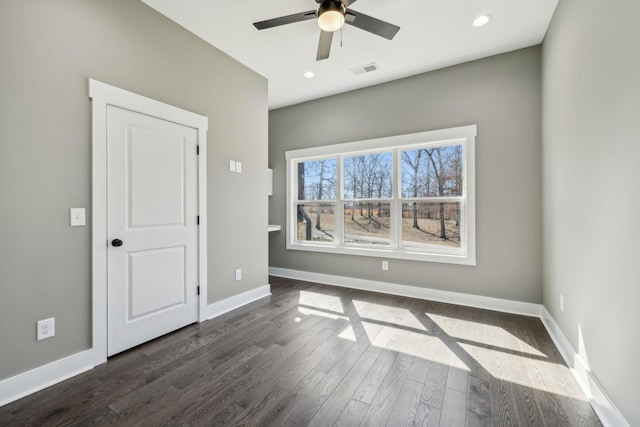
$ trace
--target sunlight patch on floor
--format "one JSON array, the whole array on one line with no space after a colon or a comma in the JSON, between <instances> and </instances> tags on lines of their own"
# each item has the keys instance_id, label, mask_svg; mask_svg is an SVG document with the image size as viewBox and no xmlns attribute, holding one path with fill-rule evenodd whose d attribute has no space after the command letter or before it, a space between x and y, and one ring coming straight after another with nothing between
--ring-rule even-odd
<instances>
[{"instance_id":1,"label":"sunlight patch on floor","mask_svg":"<svg viewBox=\"0 0 640 427\"><path fill-rule=\"evenodd\" d=\"M357 300L352 300L353 304L357 312L360 317L383 322L389 322L393 317L396 313L398 309L390 306L378 304Z\"/></svg>"},{"instance_id":2,"label":"sunlight patch on floor","mask_svg":"<svg viewBox=\"0 0 640 427\"><path fill-rule=\"evenodd\" d=\"M564 365L510 353L504 351L488 349L483 347L469 344L459 344L463 349L485 369L489 374L498 379L556 394L585 401L585 397L578 385L574 382L568 368Z\"/></svg>"},{"instance_id":3,"label":"sunlight patch on floor","mask_svg":"<svg viewBox=\"0 0 640 427\"><path fill-rule=\"evenodd\" d=\"M452 337L489 345L495 347L506 349L543 357L547 357L547 355L523 341L501 327L480 322L475 322L453 318L445 316L433 314L427 314L439 327Z\"/></svg>"},{"instance_id":4,"label":"sunlight patch on floor","mask_svg":"<svg viewBox=\"0 0 640 427\"><path fill-rule=\"evenodd\" d=\"M339 297L334 296L315 292L305 291L300 291L299 302L300 304L314 307L320 309L332 311L340 313L344 313L344 309L341 301Z\"/></svg>"},{"instance_id":5,"label":"sunlight patch on floor","mask_svg":"<svg viewBox=\"0 0 640 427\"><path fill-rule=\"evenodd\" d=\"M420 330L427 331L427 329L409 310L396 308L357 300L353 300L353 304L359 316L364 319L378 321Z\"/></svg>"},{"instance_id":6,"label":"sunlight patch on floor","mask_svg":"<svg viewBox=\"0 0 640 427\"><path fill-rule=\"evenodd\" d=\"M299 307L298 312L304 315L312 315L334 319L340 319L349 320L347 316L332 313L332 312L317 310L311 308L303 307Z\"/></svg>"},{"instance_id":7,"label":"sunlight patch on floor","mask_svg":"<svg viewBox=\"0 0 640 427\"><path fill-rule=\"evenodd\" d=\"M379 324L363 321L362 325L372 345L383 349L397 352L451 366L463 370L470 371L469 367L459 358L455 354L442 340L437 337L417 332L385 325L381 329Z\"/></svg>"},{"instance_id":8,"label":"sunlight patch on floor","mask_svg":"<svg viewBox=\"0 0 640 427\"><path fill-rule=\"evenodd\" d=\"M345 329L338 334L339 338L355 342L357 341L355 333L352 326L348 325Z\"/></svg>"}]
</instances>

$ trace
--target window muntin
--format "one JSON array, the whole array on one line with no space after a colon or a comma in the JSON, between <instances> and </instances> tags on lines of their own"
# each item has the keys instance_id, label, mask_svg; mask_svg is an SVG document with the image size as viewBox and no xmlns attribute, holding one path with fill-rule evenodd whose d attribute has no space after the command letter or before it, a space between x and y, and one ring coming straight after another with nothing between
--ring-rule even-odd
<instances>
[{"instance_id":1,"label":"window muntin","mask_svg":"<svg viewBox=\"0 0 640 427\"><path fill-rule=\"evenodd\" d=\"M287 248L291 249L467 264L475 265L475 203L474 186L475 126L464 127L293 151L287 152Z\"/></svg>"}]
</instances>

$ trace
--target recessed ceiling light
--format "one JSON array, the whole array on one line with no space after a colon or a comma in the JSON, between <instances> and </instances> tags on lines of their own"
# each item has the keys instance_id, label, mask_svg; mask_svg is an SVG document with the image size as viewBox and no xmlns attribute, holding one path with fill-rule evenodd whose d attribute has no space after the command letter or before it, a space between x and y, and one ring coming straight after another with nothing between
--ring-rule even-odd
<instances>
[{"instance_id":1,"label":"recessed ceiling light","mask_svg":"<svg viewBox=\"0 0 640 427\"><path fill-rule=\"evenodd\" d=\"M310 79L314 77L315 76L313 72L311 71L307 71L304 73L304 77L308 79Z\"/></svg>"},{"instance_id":2,"label":"recessed ceiling light","mask_svg":"<svg viewBox=\"0 0 640 427\"><path fill-rule=\"evenodd\" d=\"M479 15L473 22L473 26L476 27L481 27L486 25L491 19L491 15Z\"/></svg>"}]
</instances>

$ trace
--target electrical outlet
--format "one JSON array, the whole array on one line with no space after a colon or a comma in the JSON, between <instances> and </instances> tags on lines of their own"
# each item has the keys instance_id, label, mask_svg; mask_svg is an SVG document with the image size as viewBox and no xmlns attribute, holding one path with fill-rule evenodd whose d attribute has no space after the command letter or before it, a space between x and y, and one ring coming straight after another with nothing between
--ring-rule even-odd
<instances>
[{"instance_id":1,"label":"electrical outlet","mask_svg":"<svg viewBox=\"0 0 640 427\"><path fill-rule=\"evenodd\" d=\"M560 308L561 312L564 312L564 297L561 293L560 295Z\"/></svg>"},{"instance_id":2,"label":"electrical outlet","mask_svg":"<svg viewBox=\"0 0 640 427\"><path fill-rule=\"evenodd\" d=\"M235 272L235 280L237 281L241 280L242 277L242 273L241 269L236 269Z\"/></svg>"},{"instance_id":3,"label":"electrical outlet","mask_svg":"<svg viewBox=\"0 0 640 427\"><path fill-rule=\"evenodd\" d=\"M242 163L240 161L236 161L236 173L242 173Z\"/></svg>"},{"instance_id":4,"label":"electrical outlet","mask_svg":"<svg viewBox=\"0 0 640 427\"><path fill-rule=\"evenodd\" d=\"M389 267L389 265L388 261L384 260L383 262L382 260L382 270L384 271L388 271Z\"/></svg>"},{"instance_id":5,"label":"electrical outlet","mask_svg":"<svg viewBox=\"0 0 640 427\"><path fill-rule=\"evenodd\" d=\"M37 322L37 341L41 340L55 336L55 318L50 318L38 321Z\"/></svg>"},{"instance_id":6,"label":"electrical outlet","mask_svg":"<svg viewBox=\"0 0 640 427\"><path fill-rule=\"evenodd\" d=\"M232 160L230 160L229 163L229 168L230 172L236 172L236 161Z\"/></svg>"}]
</instances>

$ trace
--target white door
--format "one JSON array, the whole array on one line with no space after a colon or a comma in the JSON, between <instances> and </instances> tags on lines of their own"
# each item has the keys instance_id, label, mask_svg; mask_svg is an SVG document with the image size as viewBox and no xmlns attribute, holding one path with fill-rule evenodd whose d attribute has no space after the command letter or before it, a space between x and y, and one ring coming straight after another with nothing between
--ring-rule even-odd
<instances>
[{"instance_id":1,"label":"white door","mask_svg":"<svg viewBox=\"0 0 640 427\"><path fill-rule=\"evenodd\" d=\"M197 321L198 300L197 291L198 246L197 213L197 129L111 106L107 106L107 236L109 240L107 278L108 356L112 355Z\"/></svg>"}]
</instances>

